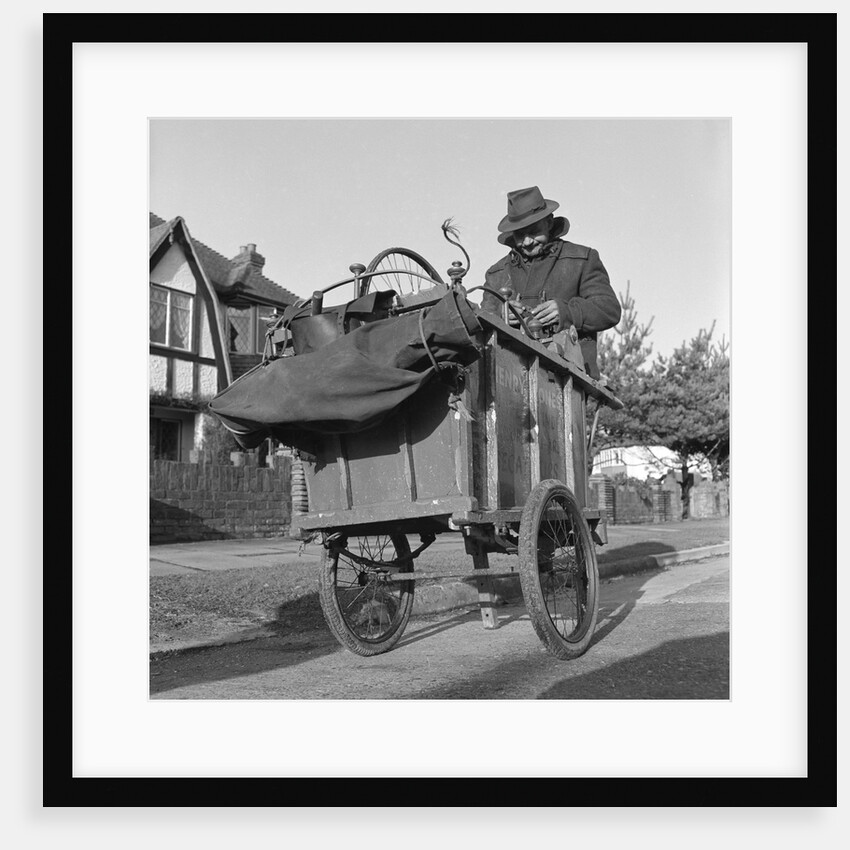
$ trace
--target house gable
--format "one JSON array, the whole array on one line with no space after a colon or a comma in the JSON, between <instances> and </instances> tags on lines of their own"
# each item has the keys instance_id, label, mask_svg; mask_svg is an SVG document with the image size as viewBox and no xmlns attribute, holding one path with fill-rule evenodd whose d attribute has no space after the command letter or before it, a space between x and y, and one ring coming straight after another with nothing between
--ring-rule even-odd
<instances>
[{"instance_id":1,"label":"house gable","mask_svg":"<svg viewBox=\"0 0 850 850\"><path fill-rule=\"evenodd\" d=\"M214 348L215 361L223 364L219 371L219 390L259 362L264 341L265 323L275 310L278 314L297 301L298 297L262 274L265 260L253 244L241 246L238 254L231 260L190 235L184 219L178 217L167 221L150 212L150 238L151 282L166 281L176 289L191 287L194 279L195 291L201 295L209 317L210 337Z\"/></svg>"},{"instance_id":2,"label":"house gable","mask_svg":"<svg viewBox=\"0 0 850 850\"><path fill-rule=\"evenodd\" d=\"M221 329L217 296L198 259L184 221L179 217L166 222L151 215L150 246L151 321L150 366L152 396L167 402L202 403L231 382L232 376ZM176 342L171 338L175 327L184 335ZM155 336L153 329L155 319L159 330ZM180 310L176 321L172 316Z\"/></svg>"}]
</instances>

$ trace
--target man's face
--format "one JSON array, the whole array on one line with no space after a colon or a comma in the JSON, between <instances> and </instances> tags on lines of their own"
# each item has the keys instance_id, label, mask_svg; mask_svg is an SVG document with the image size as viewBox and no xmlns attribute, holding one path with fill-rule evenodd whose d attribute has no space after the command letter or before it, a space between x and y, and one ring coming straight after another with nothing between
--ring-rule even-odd
<instances>
[{"instance_id":1,"label":"man's face","mask_svg":"<svg viewBox=\"0 0 850 850\"><path fill-rule=\"evenodd\" d=\"M538 257L549 240L551 229L551 221L548 217L524 228L514 232L514 242L518 251L527 258Z\"/></svg>"}]
</instances>

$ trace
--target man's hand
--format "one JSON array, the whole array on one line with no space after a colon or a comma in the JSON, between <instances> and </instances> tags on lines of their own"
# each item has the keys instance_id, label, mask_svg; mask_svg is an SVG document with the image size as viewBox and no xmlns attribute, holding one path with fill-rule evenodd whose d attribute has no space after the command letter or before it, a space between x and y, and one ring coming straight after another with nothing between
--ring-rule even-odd
<instances>
[{"instance_id":1,"label":"man's hand","mask_svg":"<svg viewBox=\"0 0 850 850\"><path fill-rule=\"evenodd\" d=\"M545 326L553 325L559 322L559 311L557 302L554 300L548 300L539 304L532 310L532 314L536 320Z\"/></svg>"}]
</instances>

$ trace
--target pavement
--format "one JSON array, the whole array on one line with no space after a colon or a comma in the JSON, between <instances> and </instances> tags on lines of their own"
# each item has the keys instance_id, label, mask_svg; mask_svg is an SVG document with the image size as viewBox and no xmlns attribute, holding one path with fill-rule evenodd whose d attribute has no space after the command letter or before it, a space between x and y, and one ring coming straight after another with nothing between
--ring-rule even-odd
<instances>
[{"instance_id":1,"label":"pavement","mask_svg":"<svg viewBox=\"0 0 850 850\"><path fill-rule=\"evenodd\" d=\"M318 566L322 545L314 543L304 545L299 541L284 537L259 539L202 541L187 543L161 544L150 547L150 576L174 575L256 567L273 567L296 563L303 565L312 561ZM638 557L616 557L617 534L626 532L617 526L608 526L609 546L599 549L600 557L599 569L600 579L605 580L729 554L729 542ZM436 577L417 581L412 616L433 614L478 604L478 593L473 577L442 579ZM201 641L174 646L171 651L217 646L268 636L274 633L269 629L260 626L238 631L210 641ZM427 552L438 558L441 553L456 556L464 552L461 535L447 534L437 538ZM497 603L520 598L519 578L518 574L505 578L493 578ZM152 647L151 657L162 654L161 649ZM663 527L652 525L653 532L664 533Z\"/></svg>"}]
</instances>

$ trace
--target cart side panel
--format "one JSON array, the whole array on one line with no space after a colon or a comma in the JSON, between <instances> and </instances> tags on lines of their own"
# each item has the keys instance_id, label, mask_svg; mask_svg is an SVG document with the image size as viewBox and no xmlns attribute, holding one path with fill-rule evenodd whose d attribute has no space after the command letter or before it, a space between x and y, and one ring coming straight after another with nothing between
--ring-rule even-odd
<instances>
[{"instance_id":1,"label":"cart side panel","mask_svg":"<svg viewBox=\"0 0 850 850\"><path fill-rule=\"evenodd\" d=\"M410 499L411 494L405 478L404 458L400 449L399 420L395 415L380 426L359 433L342 436L346 454L352 506L370 505L383 502L396 502Z\"/></svg>"},{"instance_id":2,"label":"cart side panel","mask_svg":"<svg viewBox=\"0 0 850 850\"><path fill-rule=\"evenodd\" d=\"M563 379L543 366L538 366L537 420L539 448L540 470L539 480L552 478L565 481L566 477L567 454L563 404Z\"/></svg>"},{"instance_id":3,"label":"cart side panel","mask_svg":"<svg viewBox=\"0 0 850 850\"><path fill-rule=\"evenodd\" d=\"M469 423L449 407L449 389L440 381L428 385L400 410L375 428L349 435L324 435L318 441L316 460L305 464L310 513L351 511L352 523L376 515L375 508L392 505L398 518L419 516L423 505L433 507L437 501L472 495L472 479ZM455 502L447 502L447 514L459 508Z\"/></svg>"},{"instance_id":4,"label":"cart side panel","mask_svg":"<svg viewBox=\"0 0 850 850\"><path fill-rule=\"evenodd\" d=\"M501 508L520 507L524 505L530 493L532 476L530 462L529 442L530 438L529 383L529 355L495 345L491 350L495 356L491 360L495 374L495 406L495 436L497 447L498 505L489 507Z\"/></svg>"},{"instance_id":5,"label":"cart side panel","mask_svg":"<svg viewBox=\"0 0 850 850\"><path fill-rule=\"evenodd\" d=\"M326 437L317 441L316 462L304 462L305 475L308 488L309 510L338 510L347 508L345 495L342 490L338 462L339 440L333 437Z\"/></svg>"},{"instance_id":6,"label":"cart side panel","mask_svg":"<svg viewBox=\"0 0 850 850\"><path fill-rule=\"evenodd\" d=\"M407 414L407 427L415 486L416 498L420 500L432 499L455 495L469 495L467 448L467 441L463 439L461 420L455 416L455 411L448 406L450 389L441 382L435 380L418 393Z\"/></svg>"}]
</instances>

